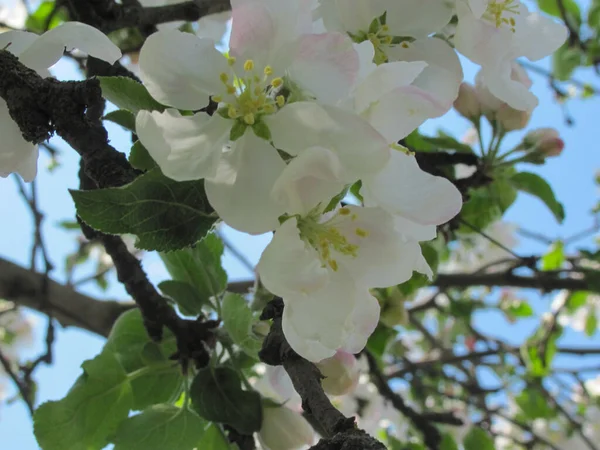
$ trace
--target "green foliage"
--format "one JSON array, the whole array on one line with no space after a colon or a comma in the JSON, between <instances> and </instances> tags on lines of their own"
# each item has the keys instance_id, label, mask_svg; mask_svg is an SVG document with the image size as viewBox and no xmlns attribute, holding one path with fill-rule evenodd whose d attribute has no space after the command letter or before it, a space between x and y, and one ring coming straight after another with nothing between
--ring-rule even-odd
<instances>
[{"instance_id":1,"label":"green foliage","mask_svg":"<svg viewBox=\"0 0 600 450\"><path fill-rule=\"evenodd\" d=\"M575 0L561 0L561 3L565 10L570 25L578 27L582 24L581 13L579 6ZM560 19L564 19L557 0L538 0L538 4L541 10L546 13Z\"/></svg>"},{"instance_id":2,"label":"green foliage","mask_svg":"<svg viewBox=\"0 0 600 450\"><path fill-rule=\"evenodd\" d=\"M223 243L216 234L210 233L192 248L166 253L161 253L160 256L173 280L187 283L193 287L202 304L208 304L211 297L215 297L225 290L227 283L227 276L221 264L221 259L224 249Z\"/></svg>"},{"instance_id":3,"label":"green foliage","mask_svg":"<svg viewBox=\"0 0 600 450\"><path fill-rule=\"evenodd\" d=\"M105 115L103 119L117 124L129 131L135 132L135 115L131 111L123 109L119 109L111 112Z\"/></svg>"},{"instance_id":4,"label":"green foliage","mask_svg":"<svg viewBox=\"0 0 600 450\"><path fill-rule=\"evenodd\" d=\"M565 311L570 314L572 314L580 308L586 304L589 294L588 292L584 291L577 291L569 294L565 302Z\"/></svg>"},{"instance_id":5,"label":"green foliage","mask_svg":"<svg viewBox=\"0 0 600 450\"><path fill-rule=\"evenodd\" d=\"M126 418L133 404L133 395L127 374L115 355L109 352L103 352L92 360L84 362L82 366L84 373L63 400L46 402L37 409L34 418L34 432L37 440L43 450L99 450L108 444L110 436L115 432L119 423Z\"/></svg>"},{"instance_id":6,"label":"green foliage","mask_svg":"<svg viewBox=\"0 0 600 450\"><path fill-rule=\"evenodd\" d=\"M460 153L473 153L473 150L470 146L459 141L450 135L440 130L437 137L426 136L415 130L410 135L405 138L405 144L409 149L426 152L444 150L453 150Z\"/></svg>"},{"instance_id":7,"label":"green foliage","mask_svg":"<svg viewBox=\"0 0 600 450\"><path fill-rule=\"evenodd\" d=\"M198 444L197 447L198 450L228 450L231 448L229 444L224 437L222 432L216 424L210 424L205 430L202 438Z\"/></svg>"},{"instance_id":8,"label":"green foliage","mask_svg":"<svg viewBox=\"0 0 600 450\"><path fill-rule=\"evenodd\" d=\"M192 245L204 237L216 220L206 198L203 181L176 182L164 176L157 168L137 178L131 183L123 187L85 191L71 190L78 214L88 225L97 230L110 234L123 234L130 233L137 236L136 247L147 250L169 251L183 248Z\"/></svg>"},{"instance_id":9,"label":"green foliage","mask_svg":"<svg viewBox=\"0 0 600 450\"><path fill-rule=\"evenodd\" d=\"M58 6L55 1L44 1L38 6L37 10L27 17L25 24L25 28L29 31L39 34L56 27L66 21L68 18L65 8Z\"/></svg>"},{"instance_id":10,"label":"green foliage","mask_svg":"<svg viewBox=\"0 0 600 450\"><path fill-rule=\"evenodd\" d=\"M114 441L116 450L194 450L204 433L205 422L193 412L187 409L165 404L158 404L152 406L141 413L129 418L122 423L118 430Z\"/></svg>"},{"instance_id":11,"label":"green foliage","mask_svg":"<svg viewBox=\"0 0 600 450\"><path fill-rule=\"evenodd\" d=\"M564 244L562 241L558 241L553 243L548 252L543 256L541 260L542 266L542 270L546 271L551 270L556 270L561 268L565 260L564 249Z\"/></svg>"},{"instance_id":12,"label":"green foliage","mask_svg":"<svg viewBox=\"0 0 600 450\"><path fill-rule=\"evenodd\" d=\"M501 307L503 311L509 320L513 322L520 318L532 317L535 314L532 308L527 302L519 300L513 300L511 301L502 303Z\"/></svg>"},{"instance_id":13,"label":"green foliage","mask_svg":"<svg viewBox=\"0 0 600 450\"><path fill-rule=\"evenodd\" d=\"M262 342L253 336L252 325L255 321L246 300L240 295L231 293L227 293L224 297L221 309L221 317L225 329L229 334L233 342L237 345L247 354L258 361L258 352L261 348Z\"/></svg>"},{"instance_id":14,"label":"green foliage","mask_svg":"<svg viewBox=\"0 0 600 450\"><path fill-rule=\"evenodd\" d=\"M250 434L260 429L262 421L262 407L260 395L255 391L246 391L241 389L239 375L232 369L225 367L208 367L198 372L190 388L190 395L194 410L202 417L208 420L228 424L243 434Z\"/></svg>"},{"instance_id":15,"label":"green foliage","mask_svg":"<svg viewBox=\"0 0 600 450\"><path fill-rule=\"evenodd\" d=\"M129 160L131 165L135 168L140 170L147 171L151 170L157 167L156 162L152 158L147 150L139 140L133 144L130 151Z\"/></svg>"},{"instance_id":16,"label":"green foliage","mask_svg":"<svg viewBox=\"0 0 600 450\"><path fill-rule=\"evenodd\" d=\"M495 450L494 442L490 435L486 431L481 428L477 427L472 427L469 431L465 437L463 441L463 445L465 450Z\"/></svg>"},{"instance_id":17,"label":"green foliage","mask_svg":"<svg viewBox=\"0 0 600 450\"><path fill-rule=\"evenodd\" d=\"M200 296L197 290L193 286L186 282L171 280L167 280L160 283L158 286L162 293L174 301L177 305L182 314L189 316L198 316L201 312L202 308L206 303L207 299Z\"/></svg>"},{"instance_id":18,"label":"green foliage","mask_svg":"<svg viewBox=\"0 0 600 450\"><path fill-rule=\"evenodd\" d=\"M553 74L556 79L561 81L565 81L569 80L574 70L582 64L583 54L579 47L573 47L566 41L553 55L552 60Z\"/></svg>"},{"instance_id":19,"label":"green foliage","mask_svg":"<svg viewBox=\"0 0 600 450\"><path fill-rule=\"evenodd\" d=\"M183 388L183 377L181 370L175 362L169 360L168 357L176 351L175 338L168 330L164 330L164 336L162 342L158 345L151 341L144 327L142 318L138 309L134 309L121 315L113 327L104 348L104 352L110 352L118 358L125 371L129 374L138 374L131 382L134 401L131 409L142 410L154 404L168 402L178 398Z\"/></svg>"},{"instance_id":20,"label":"green foliage","mask_svg":"<svg viewBox=\"0 0 600 450\"><path fill-rule=\"evenodd\" d=\"M548 182L538 175L527 172L521 172L512 176L510 180L514 187L521 191L526 192L537 197L548 207L555 217L558 222L561 224L565 217L564 209L562 204L556 200L554 193Z\"/></svg>"},{"instance_id":21,"label":"green foliage","mask_svg":"<svg viewBox=\"0 0 600 450\"><path fill-rule=\"evenodd\" d=\"M454 439L452 435L448 433L444 433L442 436L442 440L439 447L439 450L459 450L458 446Z\"/></svg>"},{"instance_id":22,"label":"green foliage","mask_svg":"<svg viewBox=\"0 0 600 450\"><path fill-rule=\"evenodd\" d=\"M515 399L515 401L525 416L525 420L530 421L538 418L549 419L556 415L556 411L552 408L550 406L547 400L538 388L529 387L529 388L523 390Z\"/></svg>"},{"instance_id":23,"label":"green foliage","mask_svg":"<svg viewBox=\"0 0 600 450\"><path fill-rule=\"evenodd\" d=\"M598 320L595 308L590 308L586 317L585 326L584 330L586 335L590 337L595 334L598 327Z\"/></svg>"},{"instance_id":24,"label":"green foliage","mask_svg":"<svg viewBox=\"0 0 600 450\"><path fill-rule=\"evenodd\" d=\"M121 109L127 110L135 115L141 110L147 110L152 111L156 110L161 112L165 110L166 106L162 105L151 97L145 86L130 78L124 77L106 77L102 76L98 78L100 82L103 97Z\"/></svg>"}]
</instances>

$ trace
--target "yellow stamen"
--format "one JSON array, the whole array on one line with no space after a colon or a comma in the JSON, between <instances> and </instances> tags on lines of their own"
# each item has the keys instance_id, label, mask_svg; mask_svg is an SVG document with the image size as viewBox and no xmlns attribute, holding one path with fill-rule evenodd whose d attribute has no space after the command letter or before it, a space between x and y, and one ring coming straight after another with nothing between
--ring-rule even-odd
<instances>
[{"instance_id":1,"label":"yellow stamen","mask_svg":"<svg viewBox=\"0 0 600 450\"><path fill-rule=\"evenodd\" d=\"M234 107L230 106L228 109L228 115L231 119L235 119L236 118L238 114L236 109Z\"/></svg>"},{"instance_id":2,"label":"yellow stamen","mask_svg":"<svg viewBox=\"0 0 600 450\"><path fill-rule=\"evenodd\" d=\"M333 271L337 271L338 269L338 264L336 260L332 259L331 259L327 261L329 265Z\"/></svg>"},{"instance_id":3,"label":"yellow stamen","mask_svg":"<svg viewBox=\"0 0 600 450\"><path fill-rule=\"evenodd\" d=\"M227 85L227 93L230 94L235 94L237 90L233 85Z\"/></svg>"},{"instance_id":4,"label":"yellow stamen","mask_svg":"<svg viewBox=\"0 0 600 450\"><path fill-rule=\"evenodd\" d=\"M215 102L219 103L223 100L222 97L223 96L212 96L212 100Z\"/></svg>"},{"instance_id":5,"label":"yellow stamen","mask_svg":"<svg viewBox=\"0 0 600 450\"><path fill-rule=\"evenodd\" d=\"M357 235L362 238L368 237L369 233L368 231L361 228L356 228L355 231L356 235Z\"/></svg>"},{"instance_id":6,"label":"yellow stamen","mask_svg":"<svg viewBox=\"0 0 600 450\"><path fill-rule=\"evenodd\" d=\"M245 71L252 71L254 68L254 64L253 60L247 60L244 64L244 66L243 67Z\"/></svg>"},{"instance_id":7,"label":"yellow stamen","mask_svg":"<svg viewBox=\"0 0 600 450\"><path fill-rule=\"evenodd\" d=\"M350 209L346 207L342 207L341 209L340 207L339 214L342 215L346 216L348 215L352 212L351 211Z\"/></svg>"},{"instance_id":8,"label":"yellow stamen","mask_svg":"<svg viewBox=\"0 0 600 450\"><path fill-rule=\"evenodd\" d=\"M266 66L264 69L264 73L267 77L268 76L272 75L273 71L272 67L270 66Z\"/></svg>"},{"instance_id":9,"label":"yellow stamen","mask_svg":"<svg viewBox=\"0 0 600 450\"><path fill-rule=\"evenodd\" d=\"M282 107L285 105L285 100L284 96L280 95L279 94L276 98L276 100L277 106L281 108Z\"/></svg>"},{"instance_id":10,"label":"yellow stamen","mask_svg":"<svg viewBox=\"0 0 600 450\"><path fill-rule=\"evenodd\" d=\"M276 88L280 87L283 83L283 82L282 78L278 77L276 78L275 78L271 81L271 85Z\"/></svg>"},{"instance_id":11,"label":"yellow stamen","mask_svg":"<svg viewBox=\"0 0 600 450\"><path fill-rule=\"evenodd\" d=\"M234 57L230 57L229 56L228 61L229 66L233 66L236 62L236 58Z\"/></svg>"},{"instance_id":12,"label":"yellow stamen","mask_svg":"<svg viewBox=\"0 0 600 450\"><path fill-rule=\"evenodd\" d=\"M227 83L229 79L229 75L223 72L219 76L220 80L224 83Z\"/></svg>"},{"instance_id":13,"label":"yellow stamen","mask_svg":"<svg viewBox=\"0 0 600 450\"><path fill-rule=\"evenodd\" d=\"M251 113L249 113L245 115L243 119L245 123L249 125L253 125L255 123L255 119L253 114Z\"/></svg>"}]
</instances>

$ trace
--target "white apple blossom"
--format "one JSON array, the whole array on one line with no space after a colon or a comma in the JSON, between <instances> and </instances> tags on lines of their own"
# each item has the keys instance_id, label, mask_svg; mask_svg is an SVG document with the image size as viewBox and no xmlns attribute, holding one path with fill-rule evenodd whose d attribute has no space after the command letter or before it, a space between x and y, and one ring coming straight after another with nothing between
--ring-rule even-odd
<instances>
[{"instance_id":1,"label":"white apple blossom","mask_svg":"<svg viewBox=\"0 0 600 450\"><path fill-rule=\"evenodd\" d=\"M532 61L538 60L552 53L562 45L567 37L568 31L565 26L539 14L529 12L528 8L519 0L457 0L456 7L458 23L454 40L457 50L469 59L482 67L481 75L484 83L495 97L502 100L512 107L519 110L531 110L538 104L538 99L521 84L511 79L512 63L516 58L525 57Z\"/></svg>"},{"instance_id":2,"label":"white apple blossom","mask_svg":"<svg viewBox=\"0 0 600 450\"><path fill-rule=\"evenodd\" d=\"M335 355L317 363L316 366L324 377L321 381L322 387L327 394L339 396L354 390L357 385L360 373L357 361L354 355L343 351L337 351Z\"/></svg>"},{"instance_id":3,"label":"white apple blossom","mask_svg":"<svg viewBox=\"0 0 600 450\"><path fill-rule=\"evenodd\" d=\"M4 0L2 5L0 5L0 23L5 24L9 27L19 29L24 28L28 15L26 7L24 3L18 0ZM3 28L0 24L0 31L3 31Z\"/></svg>"},{"instance_id":4,"label":"white apple blossom","mask_svg":"<svg viewBox=\"0 0 600 450\"><path fill-rule=\"evenodd\" d=\"M5 49L17 56L20 62L34 70L43 77L50 77L49 68L59 61L65 49L70 50L76 48L89 54L112 64L121 57L121 52L105 35L93 27L77 22L67 22L40 35L22 31L10 31L0 34L0 49ZM0 147L0 177L6 177L12 173L18 173L27 183L35 178L37 171L38 147L24 139L18 126L10 116L7 104L4 99L0 98L0 134L2 138L2 143Z\"/></svg>"},{"instance_id":5,"label":"white apple blossom","mask_svg":"<svg viewBox=\"0 0 600 450\"><path fill-rule=\"evenodd\" d=\"M258 434L261 445L265 450L296 450L313 444L314 438L314 432L312 427L300 413L292 410L284 406L272 406L264 405L263 410L263 419L261 428Z\"/></svg>"}]
</instances>

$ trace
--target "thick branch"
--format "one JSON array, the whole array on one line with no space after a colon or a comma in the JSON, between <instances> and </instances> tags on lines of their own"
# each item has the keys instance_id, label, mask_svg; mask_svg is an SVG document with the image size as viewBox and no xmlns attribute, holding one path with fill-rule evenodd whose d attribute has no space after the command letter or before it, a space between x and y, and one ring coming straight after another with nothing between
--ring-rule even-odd
<instances>
[{"instance_id":1,"label":"thick branch","mask_svg":"<svg viewBox=\"0 0 600 450\"><path fill-rule=\"evenodd\" d=\"M114 322L121 313L133 307L134 303L121 303L113 301L100 301L87 296L76 291L72 288L58 283L52 280L48 281L48 295L46 304L42 289L43 274L36 273L15 264L4 259L0 259L0 297L20 305L50 314L55 319L64 326L74 326L107 337Z\"/></svg>"}]
</instances>

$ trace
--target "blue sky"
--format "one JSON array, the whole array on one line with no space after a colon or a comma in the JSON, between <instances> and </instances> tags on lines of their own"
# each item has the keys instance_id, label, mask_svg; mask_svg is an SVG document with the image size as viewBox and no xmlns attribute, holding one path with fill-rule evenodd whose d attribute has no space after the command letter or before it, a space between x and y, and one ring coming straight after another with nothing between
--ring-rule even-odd
<instances>
[{"instance_id":1,"label":"blue sky","mask_svg":"<svg viewBox=\"0 0 600 450\"><path fill-rule=\"evenodd\" d=\"M533 89L540 99L540 105L536 110L527 129L552 126L558 129L566 144L562 156L550 160L543 166L527 166L522 169L540 174L551 183L559 200L565 204L567 218L563 225L557 224L552 215L537 199L522 194L506 214L505 219L549 236L564 237L588 227L593 221L588 211L597 203L598 192L593 180L596 171L600 166L600 134L598 128L599 98L570 101L568 106L575 123L573 127L565 126L561 110L553 99L545 78L533 74ZM46 215L44 230L51 258L56 267L52 278L64 281L64 255L75 248L73 233L56 227L56 223L63 220L73 220L75 211L67 189L77 188L78 156L57 137L52 143L61 149L61 166L50 175L45 169L48 160L43 150L39 165L38 186L41 208ZM39 402L62 398L79 373L81 362L98 354L104 340L91 334L73 329L58 330L55 345L55 363L50 367L43 366L35 373L39 384ZM0 256L26 266L28 262L32 233L30 213L16 191L14 179L0 179L0 217L5 218L1 223ZM0 407L0 444L7 449L33 450L38 448L32 433L32 425L26 409L21 403ZM483 314L478 317L478 327L493 325L494 332L517 341L526 336L536 324L535 320L516 326L510 326L493 315ZM268 241L268 236L251 237L226 229L227 236L254 264ZM433 134L439 126L459 139L468 128L468 123L451 111L446 117L427 124L422 130ZM112 277L111 288L105 293L90 285L82 289L86 294L105 299L127 299L125 292ZM227 252L224 261L231 280L248 278L252 274ZM144 266L153 281L157 282L167 278L159 258L151 255L144 260ZM126 151L130 141L128 135L116 126L109 126L112 142L119 150ZM522 255L544 252L546 246L523 238L517 250ZM55 74L60 78L75 78L74 66L65 60L56 66ZM600 80L584 69L575 74L579 79L600 85ZM570 332L566 340L571 344L590 343L584 336ZM36 330L37 342L43 342L44 318L34 314L39 324ZM552 299L531 295L537 309L547 306ZM475 74L475 66L463 60L467 80L472 80ZM506 144L516 143L524 134L520 132L512 135ZM26 354L33 357L43 348L38 344ZM546 59L541 65L548 68L550 62Z\"/></svg>"}]
</instances>

